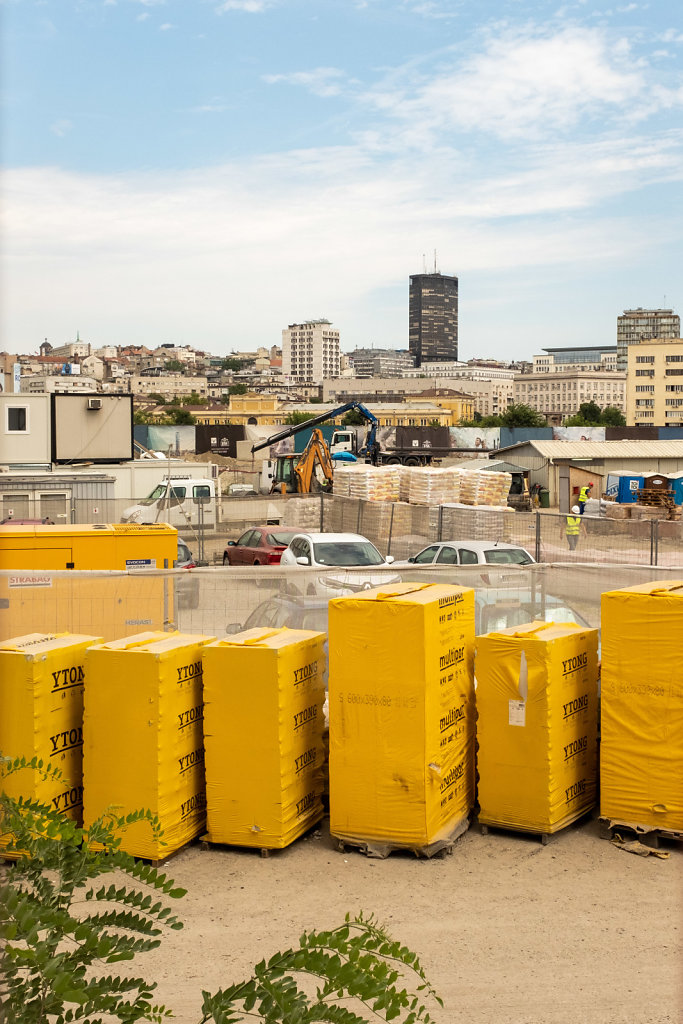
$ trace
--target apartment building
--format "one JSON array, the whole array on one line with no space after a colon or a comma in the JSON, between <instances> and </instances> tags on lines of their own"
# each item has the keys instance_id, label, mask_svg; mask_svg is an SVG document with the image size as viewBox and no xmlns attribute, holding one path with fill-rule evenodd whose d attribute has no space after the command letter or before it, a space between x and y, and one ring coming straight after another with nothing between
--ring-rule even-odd
<instances>
[{"instance_id":1,"label":"apartment building","mask_svg":"<svg viewBox=\"0 0 683 1024\"><path fill-rule=\"evenodd\" d=\"M683 426L683 339L659 339L644 341L629 346L628 353L626 392L626 417L628 425Z\"/></svg>"},{"instance_id":2,"label":"apartment building","mask_svg":"<svg viewBox=\"0 0 683 1024\"><path fill-rule=\"evenodd\" d=\"M552 348L543 348L542 353L533 357L533 373L605 371L617 369L617 345L613 346L596 346Z\"/></svg>"},{"instance_id":3,"label":"apartment building","mask_svg":"<svg viewBox=\"0 0 683 1024\"><path fill-rule=\"evenodd\" d=\"M349 362L353 369L354 375L359 378L384 377L399 377L405 371L414 368L414 357L406 350L364 348L359 348L348 354Z\"/></svg>"},{"instance_id":4,"label":"apartment building","mask_svg":"<svg viewBox=\"0 0 683 1024\"><path fill-rule=\"evenodd\" d=\"M550 423L558 425L566 418L578 414L580 405L592 401L601 407L612 406L625 412L625 396L626 374L614 371L570 372L566 373L558 372L544 373L519 374L514 377L514 403L526 404L542 413Z\"/></svg>"},{"instance_id":5,"label":"apartment building","mask_svg":"<svg viewBox=\"0 0 683 1024\"><path fill-rule=\"evenodd\" d=\"M282 331L282 373L285 381L321 383L326 379L340 377L340 332L333 328L331 322L325 319L318 319L290 325Z\"/></svg>"},{"instance_id":6,"label":"apartment building","mask_svg":"<svg viewBox=\"0 0 683 1024\"><path fill-rule=\"evenodd\" d=\"M195 392L203 397L208 395L208 384L206 376L188 376L182 373L168 373L156 376L138 375L128 377L126 382L131 393L141 396L154 393L161 394L165 397L185 396Z\"/></svg>"},{"instance_id":7,"label":"apartment building","mask_svg":"<svg viewBox=\"0 0 683 1024\"><path fill-rule=\"evenodd\" d=\"M418 274L410 277L409 294L409 349L414 358L416 367L427 361L452 361L458 359L458 278L436 272L431 274Z\"/></svg>"},{"instance_id":8,"label":"apartment building","mask_svg":"<svg viewBox=\"0 0 683 1024\"><path fill-rule=\"evenodd\" d=\"M674 313L672 309L645 309L639 308L632 310L625 310L622 315L617 317L617 369L621 372L626 372L628 363L628 347L642 340L657 339L680 339L681 335L680 322L680 317Z\"/></svg>"}]
</instances>

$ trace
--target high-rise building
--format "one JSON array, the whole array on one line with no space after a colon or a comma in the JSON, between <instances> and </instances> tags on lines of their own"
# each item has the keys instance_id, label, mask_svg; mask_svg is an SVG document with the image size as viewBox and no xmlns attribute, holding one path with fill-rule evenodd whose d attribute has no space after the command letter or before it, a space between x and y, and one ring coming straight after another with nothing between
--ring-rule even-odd
<instances>
[{"instance_id":1,"label":"high-rise building","mask_svg":"<svg viewBox=\"0 0 683 1024\"><path fill-rule=\"evenodd\" d=\"M356 377L360 378L400 376L403 371L414 367L414 360L411 354L404 350L364 348L358 348L348 355Z\"/></svg>"},{"instance_id":2,"label":"high-rise building","mask_svg":"<svg viewBox=\"0 0 683 1024\"><path fill-rule=\"evenodd\" d=\"M626 373L628 360L627 347L642 340L657 339L675 339L680 338L680 317L673 313L673 309L655 309L651 310L640 308L632 310L626 310L617 319L617 369Z\"/></svg>"},{"instance_id":3,"label":"high-rise building","mask_svg":"<svg viewBox=\"0 0 683 1024\"><path fill-rule=\"evenodd\" d=\"M409 349L418 367L425 361L458 361L458 278L437 273L419 274L410 276L409 309Z\"/></svg>"},{"instance_id":4,"label":"high-rise building","mask_svg":"<svg viewBox=\"0 0 683 1024\"><path fill-rule=\"evenodd\" d=\"M321 383L324 379L340 377L340 340L339 331L332 328L331 322L323 318L299 324L291 324L282 331L282 373L285 381Z\"/></svg>"},{"instance_id":5,"label":"high-rise building","mask_svg":"<svg viewBox=\"0 0 683 1024\"><path fill-rule=\"evenodd\" d=\"M627 425L683 426L683 339L660 339L639 341L627 350L628 359L626 409Z\"/></svg>"}]
</instances>

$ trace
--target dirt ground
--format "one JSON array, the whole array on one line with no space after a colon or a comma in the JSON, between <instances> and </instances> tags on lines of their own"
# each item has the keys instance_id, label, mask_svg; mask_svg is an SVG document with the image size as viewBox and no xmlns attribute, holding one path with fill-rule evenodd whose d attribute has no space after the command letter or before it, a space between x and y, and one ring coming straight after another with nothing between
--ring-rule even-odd
<instances>
[{"instance_id":1,"label":"dirt ground","mask_svg":"<svg viewBox=\"0 0 683 1024\"><path fill-rule=\"evenodd\" d=\"M212 991L248 976L253 963L295 943L303 929L335 927L347 912L372 911L394 936L418 952L429 979L446 1003L432 1015L439 1024L570 1024L678 1024L683 1018L683 882L680 845L669 845L670 859L634 856L599 838L596 821L588 821L559 833L545 848L536 838L497 832L483 837L475 826L460 839L450 857L428 861L397 853L384 860L370 859L356 851L338 852L324 821L322 829L264 860L257 852L191 845L169 862L167 872L189 892L176 906L186 926L165 938L160 949L140 959L136 970L159 983L158 994L184 1024L200 1020L201 989Z\"/></svg>"}]
</instances>

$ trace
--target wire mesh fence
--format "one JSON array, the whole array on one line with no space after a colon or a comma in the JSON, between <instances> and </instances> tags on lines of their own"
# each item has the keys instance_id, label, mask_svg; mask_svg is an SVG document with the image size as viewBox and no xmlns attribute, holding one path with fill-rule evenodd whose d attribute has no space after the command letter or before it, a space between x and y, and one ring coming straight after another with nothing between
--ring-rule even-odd
<instances>
[{"instance_id":1,"label":"wire mesh fence","mask_svg":"<svg viewBox=\"0 0 683 1024\"><path fill-rule=\"evenodd\" d=\"M243 628L284 626L326 630L328 600L371 587L408 583L445 582L474 588L477 632L481 633L538 619L550 621L574 621L596 627L600 626L600 598L605 591L677 577L668 570L655 567L576 562L522 566L408 566L379 568L310 570L303 567L202 568L189 570L114 572L0 572L0 640L33 633L74 632L112 640L148 630L178 630L220 637Z\"/></svg>"}]
</instances>

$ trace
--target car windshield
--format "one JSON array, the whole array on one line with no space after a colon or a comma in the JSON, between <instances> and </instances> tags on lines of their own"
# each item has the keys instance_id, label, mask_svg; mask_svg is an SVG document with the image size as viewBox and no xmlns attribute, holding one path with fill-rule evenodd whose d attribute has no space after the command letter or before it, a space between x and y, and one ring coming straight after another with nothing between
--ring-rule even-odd
<instances>
[{"instance_id":1,"label":"car windshield","mask_svg":"<svg viewBox=\"0 0 683 1024\"><path fill-rule=\"evenodd\" d=\"M152 504L166 494L166 484L160 484L145 498L140 501L140 504L147 506Z\"/></svg>"},{"instance_id":2,"label":"car windshield","mask_svg":"<svg viewBox=\"0 0 683 1024\"><path fill-rule=\"evenodd\" d=\"M525 550L520 548L507 549L503 548L494 548L484 552L486 562L490 564L506 565L509 564L516 564L520 565L531 564L533 560Z\"/></svg>"},{"instance_id":3,"label":"car windshield","mask_svg":"<svg viewBox=\"0 0 683 1024\"><path fill-rule=\"evenodd\" d=\"M296 535L296 531L277 531L267 535L267 541L270 545L277 546L288 546L290 542Z\"/></svg>"},{"instance_id":4,"label":"car windshield","mask_svg":"<svg viewBox=\"0 0 683 1024\"><path fill-rule=\"evenodd\" d=\"M384 560L377 549L368 541L356 541L352 542L324 542L314 544L314 556L317 563L321 565L338 566L363 566L384 564Z\"/></svg>"}]
</instances>

